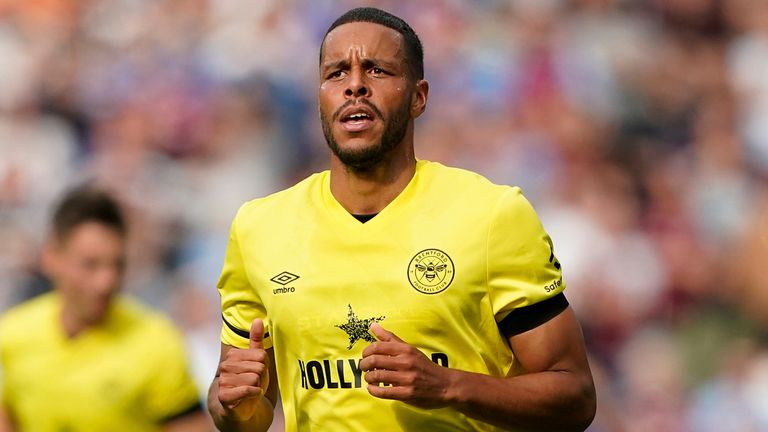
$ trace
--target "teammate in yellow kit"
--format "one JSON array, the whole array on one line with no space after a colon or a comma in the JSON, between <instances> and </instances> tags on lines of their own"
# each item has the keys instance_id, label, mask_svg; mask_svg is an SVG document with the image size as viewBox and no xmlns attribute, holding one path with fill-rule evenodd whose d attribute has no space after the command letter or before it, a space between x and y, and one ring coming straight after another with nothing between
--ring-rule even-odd
<instances>
[{"instance_id":1,"label":"teammate in yellow kit","mask_svg":"<svg viewBox=\"0 0 768 432\"><path fill-rule=\"evenodd\" d=\"M199 394L189 372L182 337L168 319L144 306L120 296L118 291L124 271L126 226L118 206L109 195L86 185L74 190L64 197L54 214L52 234L43 254L44 269L51 278L54 290L12 308L0 320L0 363L2 387L0 431L203 431L211 429L199 399Z\"/></svg>"},{"instance_id":2,"label":"teammate in yellow kit","mask_svg":"<svg viewBox=\"0 0 768 432\"><path fill-rule=\"evenodd\" d=\"M319 103L322 126L331 151L331 170L311 176L290 189L245 204L235 217L219 285L223 314L221 363L209 393L209 409L220 430L267 430L280 388L288 431L367 430L457 431L511 429L584 430L594 417L595 396L580 329L562 291L565 287L552 244L532 208L517 188L494 185L477 174L414 158L413 122L425 110L429 86L423 78L422 48L416 35L404 21L378 9L359 7L341 16L329 29L321 46Z\"/></svg>"}]
</instances>

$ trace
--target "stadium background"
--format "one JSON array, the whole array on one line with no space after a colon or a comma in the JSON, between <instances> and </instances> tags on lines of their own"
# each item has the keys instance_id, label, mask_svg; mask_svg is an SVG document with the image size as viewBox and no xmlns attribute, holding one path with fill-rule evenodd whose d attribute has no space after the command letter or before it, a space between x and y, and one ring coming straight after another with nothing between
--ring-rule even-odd
<instances>
[{"instance_id":1,"label":"stadium background","mask_svg":"<svg viewBox=\"0 0 768 432\"><path fill-rule=\"evenodd\" d=\"M405 17L422 37L431 92L428 109L417 125L417 156L478 171L497 182L521 185L552 235L565 272L568 295L583 324L599 394L599 413L590 431L768 431L768 286L768 2L761 0L559 0L395 1L368 2ZM232 215L242 201L278 190L325 166L327 154L315 108L317 52L322 33L337 14L364 2L319 0L259 1L231 0L0 0L0 311L47 288L36 261L52 200L66 187L90 177L115 190L130 210L132 244L126 291L170 313L184 329L202 387L208 382L216 363L220 321L215 287Z\"/></svg>"}]
</instances>

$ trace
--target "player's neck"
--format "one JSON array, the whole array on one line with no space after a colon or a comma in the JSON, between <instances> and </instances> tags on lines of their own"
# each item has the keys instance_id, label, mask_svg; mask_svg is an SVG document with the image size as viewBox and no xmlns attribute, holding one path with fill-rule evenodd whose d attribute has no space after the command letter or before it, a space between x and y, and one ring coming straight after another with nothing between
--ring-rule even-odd
<instances>
[{"instance_id":1,"label":"player's neck","mask_svg":"<svg viewBox=\"0 0 768 432\"><path fill-rule=\"evenodd\" d=\"M64 306L61 312L62 327L67 338L71 339L75 338L87 328L86 324L77 318L77 315L71 309Z\"/></svg>"},{"instance_id":2,"label":"player's neck","mask_svg":"<svg viewBox=\"0 0 768 432\"><path fill-rule=\"evenodd\" d=\"M97 324L87 322L74 308L74 306L64 303L62 307L60 317L64 334L70 339L74 339L77 337L89 328L93 327Z\"/></svg>"},{"instance_id":3,"label":"player's neck","mask_svg":"<svg viewBox=\"0 0 768 432\"><path fill-rule=\"evenodd\" d=\"M415 174L416 160L411 147L402 152L396 152L372 168L365 170L357 170L349 168L334 156L331 160L331 192L338 202L351 214L372 214L380 212L402 192Z\"/></svg>"}]
</instances>

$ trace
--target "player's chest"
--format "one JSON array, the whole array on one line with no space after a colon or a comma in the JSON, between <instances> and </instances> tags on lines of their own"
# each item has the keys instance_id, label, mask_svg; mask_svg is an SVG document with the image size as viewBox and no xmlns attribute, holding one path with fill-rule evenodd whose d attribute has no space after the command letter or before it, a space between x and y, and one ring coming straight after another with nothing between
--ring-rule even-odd
<instances>
[{"instance_id":1,"label":"player's chest","mask_svg":"<svg viewBox=\"0 0 768 432\"><path fill-rule=\"evenodd\" d=\"M321 334L329 338L338 337L344 342L355 339L355 334L366 335L362 330L376 320L385 326L404 328L416 323L423 332L441 331L448 319L472 319L479 314L478 309L484 307L487 294L486 279L486 238L478 232L445 232L435 227L410 226L370 236L348 236L332 231L303 234L286 234L281 244L262 250L251 249L244 257L250 268L251 285L257 290L274 326L290 325L291 332Z\"/></svg>"},{"instance_id":2,"label":"player's chest","mask_svg":"<svg viewBox=\"0 0 768 432\"><path fill-rule=\"evenodd\" d=\"M89 340L54 342L46 347L45 352L36 352L32 349L19 351L9 364L8 379L24 390L22 397L39 398L56 401L55 406L67 411L70 404L87 405L90 410L105 409L134 404L141 396L141 391L146 375L139 365L146 364L147 359L137 357L136 350L128 350L113 341Z\"/></svg>"}]
</instances>

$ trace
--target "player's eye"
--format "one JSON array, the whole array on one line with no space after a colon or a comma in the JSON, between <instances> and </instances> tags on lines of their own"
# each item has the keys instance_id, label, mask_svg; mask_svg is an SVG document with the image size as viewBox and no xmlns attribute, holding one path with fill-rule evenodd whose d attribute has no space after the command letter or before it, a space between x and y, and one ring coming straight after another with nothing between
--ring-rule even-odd
<instances>
[{"instance_id":1,"label":"player's eye","mask_svg":"<svg viewBox=\"0 0 768 432\"><path fill-rule=\"evenodd\" d=\"M341 70L336 70L331 72L327 75L327 79L333 79L340 78L342 75L343 71Z\"/></svg>"},{"instance_id":2,"label":"player's eye","mask_svg":"<svg viewBox=\"0 0 768 432\"><path fill-rule=\"evenodd\" d=\"M372 68L371 69L371 73L375 75L383 75L387 73L382 69L378 67L374 67Z\"/></svg>"}]
</instances>

